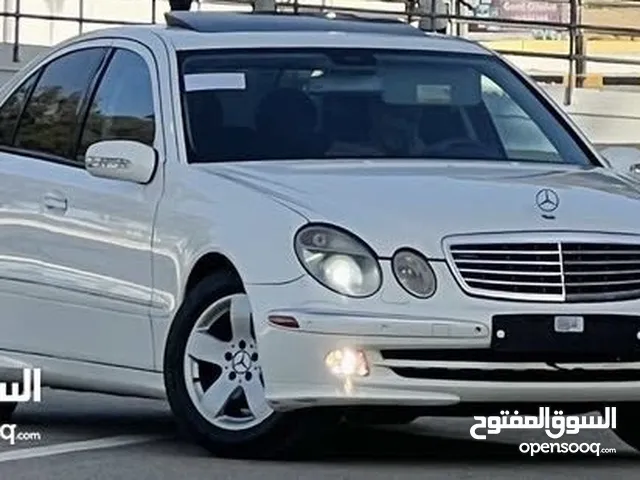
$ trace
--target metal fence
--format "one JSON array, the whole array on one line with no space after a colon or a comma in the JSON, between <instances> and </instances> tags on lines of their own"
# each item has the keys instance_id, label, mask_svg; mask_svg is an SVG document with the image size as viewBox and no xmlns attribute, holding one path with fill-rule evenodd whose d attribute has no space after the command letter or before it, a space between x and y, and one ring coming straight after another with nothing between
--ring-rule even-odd
<instances>
[{"instance_id":1,"label":"metal fence","mask_svg":"<svg viewBox=\"0 0 640 480\"><path fill-rule=\"evenodd\" d=\"M428 25L426 29L436 29L438 20L444 19L448 25L448 32L453 35L466 35L469 25L481 24L491 27L509 27L524 30L550 30L561 32L568 40L568 51L563 53L515 51L497 49L500 54L561 60L567 61L567 77L564 103L570 105L574 89L582 86L585 78L587 62L632 65L636 65L640 75L640 60L636 59L591 55L587 54L585 38L591 34L603 34L630 37L640 37L640 26L627 27L585 24L582 20L584 8L603 6L617 8L640 7L640 0L595 0L529 0L529 4L560 3L566 6L568 18L557 21L541 21L537 19L495 18L487 16L478 17L479 3L474 6L471 2L480 0L446 0L447 6L445 13L439 4L442 0L413 0L387 1L388 5L401 5L402 9L379 8L384 2L376 2L378 8L369 8L370 2L350 2L358 4L358 8L341 5L337 7L334 1L330 7L325 0L276 0L277 10L297 13L316 12L330 12L372 16L389 16ZM0 12L0 17L13 19L13 62L20 61L20 22L26 19L32 20L77 22L79 35L87 24L109 25L140 24L140 22L94 18L85 15L85 0L78 0L78 16L62 16L28 13L23 10L21 0L13 0L13 10ZM194 0L197 9L212 3L242 6L254 6L254 0ZM158 13L161 0L137 0L141 2L149 2L149 19L145 23L154 24L164 20ZM359 8L365 4L367 8Z\"/></svg>"}]
</instances>

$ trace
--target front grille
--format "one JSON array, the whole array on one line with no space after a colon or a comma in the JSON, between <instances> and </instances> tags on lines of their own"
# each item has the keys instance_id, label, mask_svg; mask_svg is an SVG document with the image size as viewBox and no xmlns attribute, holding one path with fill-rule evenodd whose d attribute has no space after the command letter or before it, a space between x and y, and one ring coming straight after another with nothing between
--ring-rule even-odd
<instances>
[{"instance_id":1,"label":"front grille","mask_svg":"<svg viewBox=\"0 0 640 480\"><path fill-rule=\"evenodd\" d=\"M640 298L640 243L562 242L456 243L448 244L448 257L458 281L466 292L474 295L505 299L556 302L598 302L624 300Z\"/></svg>"}]
</instances>

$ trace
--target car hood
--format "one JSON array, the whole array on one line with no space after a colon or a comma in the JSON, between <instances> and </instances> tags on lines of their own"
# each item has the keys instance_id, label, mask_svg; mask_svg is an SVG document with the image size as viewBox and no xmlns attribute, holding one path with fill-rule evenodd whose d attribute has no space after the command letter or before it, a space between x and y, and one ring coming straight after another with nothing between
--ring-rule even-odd
<instances>
[{"instance_id":1,"label":"car hood","mask_svg":"<svg viewBox=\"0 0 640 480\"><path fill-rule=\"evenodd\" d=\"M204 169L211 173L260 192L296 211L312 221L331 223L346 228L364 240L382 257L391 256L399 247L412 247L433 258L443 258L442 238L454 234L535 231L588 231L640 234L640 183L606 169L569 166L495 162L381 161L315 161L270 161L204 165ZM542 189L549 189L558 196L558 206L553 212L545 212L537 204L537 197Z\"/></svg>"}]
</instances>

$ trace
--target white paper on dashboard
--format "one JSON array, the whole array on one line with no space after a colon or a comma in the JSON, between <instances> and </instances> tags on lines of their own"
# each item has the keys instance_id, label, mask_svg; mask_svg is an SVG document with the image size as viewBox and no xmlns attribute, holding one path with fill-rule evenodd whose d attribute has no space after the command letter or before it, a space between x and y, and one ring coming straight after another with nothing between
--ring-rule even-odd
<instances>
[{"instance_id":1,"label":"white paper on dashboard","mask_svg":"<svg viewBox=\"0 0 640 480\"><path fill-rule=\"evenodd\" d=\"M193 74L189 74L184 77L186 92L208 90L246 90L246 81L244 73L232 72L222 73Z\"/></svg>"}]
</instances>

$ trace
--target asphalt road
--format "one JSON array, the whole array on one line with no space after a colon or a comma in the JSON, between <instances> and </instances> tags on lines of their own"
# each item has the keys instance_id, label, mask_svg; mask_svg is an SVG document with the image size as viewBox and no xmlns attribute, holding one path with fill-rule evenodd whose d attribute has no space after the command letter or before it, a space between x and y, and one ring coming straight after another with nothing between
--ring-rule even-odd
<instances>
[{"instance_id":1,"label":"asphalt road","mask_svg":"<svg viewBox=\"0 0 640 480\"><path fill-rule=\"evenodd\" d=\"M515 478L549 480L571 477L585 479L637 479L638 454L621 442L609 431L582 432L573 440L577 442L600 442L603 448L615 448L617 453L598 457L583 454L541 455L531 458L518 451L519 442L544 442L549 440L544 433L511 432L497 436L497 440L475 441L469 438L470 419L424 418L409 426L397 429L342 429L318 443L309 460L293 462L236 461L213 458L199 448L179 437L164 402L44 390L42 403L22 406L13 419L19 432L40 432L41 440L17 442L14 446L0 440L0 478L9 480L189 480L198 478L251 480L324 479L474 479L511 480Z\"/></svg>"}]
</instances>

